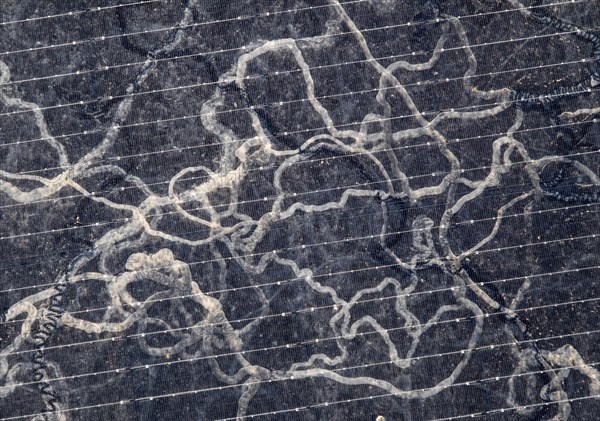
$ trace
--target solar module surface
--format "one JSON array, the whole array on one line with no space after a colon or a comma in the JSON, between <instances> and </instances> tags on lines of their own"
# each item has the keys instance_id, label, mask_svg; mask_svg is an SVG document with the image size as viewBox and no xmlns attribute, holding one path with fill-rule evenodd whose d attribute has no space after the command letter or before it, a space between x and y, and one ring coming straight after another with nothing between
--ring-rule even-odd
<instances>
[{"instance_id":1,"label":"solar module surface","mask_svg":"<svg viewBox=\"0 0 600 421\"><path fill-rule=\"evenodd\" d=\"M414 420L596 420L600 407L599 303L600 79L600 3L596 0L231 0L0 1L0 420Z\"/></svg>"}]
</instances>

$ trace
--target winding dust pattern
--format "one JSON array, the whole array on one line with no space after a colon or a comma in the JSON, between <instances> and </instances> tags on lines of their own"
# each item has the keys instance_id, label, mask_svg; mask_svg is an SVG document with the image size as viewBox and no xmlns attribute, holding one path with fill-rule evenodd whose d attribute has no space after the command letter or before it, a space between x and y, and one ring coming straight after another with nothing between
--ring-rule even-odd
<instances>
[{"instance_id":1,"label":"winding dust pattern","mask_svg":"<svg viewBox=\"0 0 600 421\"><path fill-rule=\"evenodd\" d=\"M384 67L373 55L363 34L338 0L329 0L340 25L350 32L379 82L376 98L382 112L365 115L359 129L339 128L316 94L313 73L296 39L277 39L246 47L232 70L222 75L211 99L202 106L202 125L224 143L217 169L204 165L186 168L171 176L167 195L157 195L141 178L129 175L115 163L98 166L116 141L133 105L133 96L152 74L158 59L177 49L184 41L198 1L190 0L177 26L173 28L161 47L149 54L125 92L131 96L119 99L110 125L100 143L74 163L59 140L52 135L39 106L19 98L6 87L12 79L9 67L0 60L0 100L8 109L31 112L41 137L54 150L57 166L64 169L51 178L38 175L0 171L0 190L13 203L24 204L53 198L65 189L72 189L90 201L128 214L121 225L107 230L88 251L79 255L52 285L13 304L3 316L3 322L19 322L19 332L0 352L0 397L6 401L24 387L36 387L47 411L32 417L37 420L68 420L77 408L68 407L57 390L69 384L58 365L44 356L57 330L76 330L95 335L123 335L137 327L140 350L149 355L165 359L207 360L213 375L223 384L240 388L236 419L244 419L256 394L263 384L297 379L316 378L354 387L370 387L394 399L425 399L456 384L479 344L490 310L506 318L506 329L517 365L508 380L507 408L525 416L535 411L513 386L517 377L539 369L547 373L548 383L539 385L529 376L534 391L558 409L552 420L567 420L571 412L570 396L563 390L563 382L575 369L588 379L590 398L600 396L600 373L569 344L557 349L541 349L532 339L526 320L520 316L519 305L531 282L525 278L517 296L508 303L500 302L473 277L475 272L467 262L498 236L508 213L522 204L527 215L530 204L547 196L570 203L596 202L600 180L595 172L580 162L559 155L533 159L517 135L529 110L546 107L566 96L583 94L600 84L600 39L597 34L523 6L516 0L508 1L534 24L543 24L570 33L593 48L588 77L572 86L553 86L547 93L535 94L510 89L482 90L473 83L478 61L460 19L442 13L436 2L431 2L437 20L443 22L443 32L428 60L417 64L401 60ZM219 298L204 293L204 280L193 276L188 264L174 256L175 245L212 248L217 242L225 246L230 256L221 265L237 264L248 274L261 275L270 264L288 268L302 282L328 301L334 312L327 323L338 352L313 354L307 359L290 361L285 371L255 364L248 355L248 339L270 313L269 301L260 288L249 288L262 304L260 314L238 329L230 322ZM343 208L356 198L378 202L383 222L379 234L371 236L398 268L409 274L408 279L387 277L345 299L310 269L280 255L279 251L255 252L273 227L299 213L315 214ZM314 110L327 132L308 138L297 148L275 145L273 135L253 105L247 108L254 135L243 140L217 119L227 89L245 93L252 63L262 56L292 59L304 82L305 103ZM388 379L343 373L351 352L347 345L366 329L378 335L393 366L408 371L419 358L418 347L432 328L442 323L453 312L471 321L471 332L458 361L447 376L422 389L407 389ZM320 204L305 203L285 188L284 180L290 169L325 149L336 156L362 156L381 178L383 188L346 187L338 200ZM430 118L419 109L397 75L403 72L422 72L435 68L450 36L459 38L468 69L463 76L464 93L475 101L492 103L477 110L448 110ZM468 179L441 128L446 121L490 119L505 113L514 113L512 126L492 142L491 164L481 179ZM503 177L518 167L529 181L527 190L498 208L491 231L467 250L453 248L449 234L459 213L487 191L503 185ZM396 158L388 154L390 164L383 163L377 156L418 137L427 137L450 168L438 184L413 189L410 176L402 172ZM412 258L400 258L388 243L392 202L411 207L424 199L440 196L447 206L438 221L421 214L412 223ZM269 211L256 219L239 211L236 196L252 168L270 162L278 162L271 182L276 192ZM420 320L411 309L411 299L423 281L418 272L435 267L447 275L454 302L440 306L429 319ZM100 323L89 321L64 307L64 294L86 280L101 280L111 300ZM356 319L352 312L357 304L378 296L386 288L394 289L394 312L409 345L399 350L389 330L370 314ZM114 202L85 189L81 180L119 173L146 197L138 206ZM152 307L164 300L177 300L190 299L203 316L197 321L183 305L181 310L189 324L177 330L168 316L148 316ZM205 237L193 239L159 229L158 221L170 209L191 223L204 227ZM566 195L556 188L564 181L563 172L551 180L540 181L545 169L557 164L569 166L589 183ZM132 251L119 273L111 273L106 263L115 250L136 250L149 238L160 239L166 246L153 254ZM393 115L388 97L396 93L419 126L394 132L389 122ZM151 346L143 332L152 325L173 336L172 346ZM134 283L154 283L162 288L144 299L137 299L129 290ZM585 115L599 114L598 108L564 111L551 124ZM232 375L222 368L217 355L233 355L239 368ZM218 209L210 198L218 190L229 191L230 203ZM206 180L191 187L180 187L187 176L203 174ZM203 213L189 211L186 203L200 203ZM38 185L25 190L16 183L25 181ZM321 48L327 39L314 39L314 48ZM97 272L83 269L96 261ZM457 194L457 185L467 189L467 193ZM379 121L380 131L371 130Z\"/></svg>"}]
</instances>

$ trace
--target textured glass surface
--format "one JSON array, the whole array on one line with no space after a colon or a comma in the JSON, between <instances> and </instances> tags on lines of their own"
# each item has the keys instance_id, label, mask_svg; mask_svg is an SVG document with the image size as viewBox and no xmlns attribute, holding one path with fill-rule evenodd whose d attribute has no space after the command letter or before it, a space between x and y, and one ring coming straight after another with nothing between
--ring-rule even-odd
<instances>
[{"instance_id":1,"label":"textured glass surface","mask_svg":"<svg viewBox=\"0 0 600 421\"><path fill-rule=\"evenodd\" d=\"M600 1L587 0L0 0L0 420L402 420L597 420L600 409L599 203L600 199Z\"/></svg>"}]
</instances>

